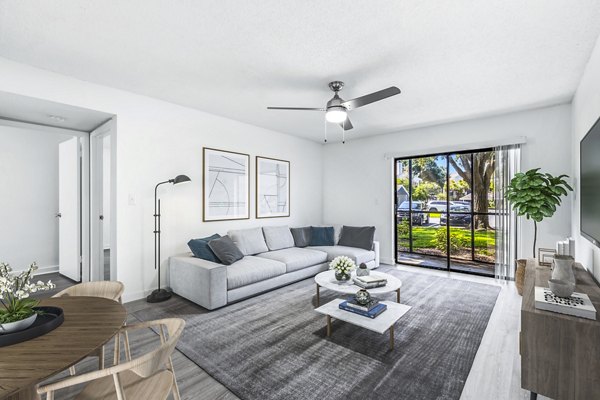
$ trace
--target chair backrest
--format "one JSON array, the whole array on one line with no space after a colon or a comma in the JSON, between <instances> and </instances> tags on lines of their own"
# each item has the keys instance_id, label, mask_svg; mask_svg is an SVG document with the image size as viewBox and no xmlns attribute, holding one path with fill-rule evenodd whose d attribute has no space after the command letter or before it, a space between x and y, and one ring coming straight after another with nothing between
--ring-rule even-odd
<instances>
[{"instance_id":1,"label":"chair backrest","mask_svg":"<svg viewBox=\"0 0 600 400\"><path fill-rule=\"evenodd\" d=\"M160 336L161 342L160 347L144 355L125 363L121 364L122 369L128 369L143 377L148 377L164 367L172 354L185 326L185 320L177 318L169 318L148 322L147 324L157 330ZM163 327L167 329L168 337L165 336Z\"/></svg>"},{"instance_id":2,"label":"chair backrest","mask_svg":"<svg viewBox=\"0 0 600 400\"><path fill-rule=\"evenodd\" d=\"M105 298L117 301L119 302L124 291L124 286L122 282L116 281L95 281L93 282L85 282L69 287L54 295L53 297L74 296L84 296Z\"/></svg>"}]
</instances>

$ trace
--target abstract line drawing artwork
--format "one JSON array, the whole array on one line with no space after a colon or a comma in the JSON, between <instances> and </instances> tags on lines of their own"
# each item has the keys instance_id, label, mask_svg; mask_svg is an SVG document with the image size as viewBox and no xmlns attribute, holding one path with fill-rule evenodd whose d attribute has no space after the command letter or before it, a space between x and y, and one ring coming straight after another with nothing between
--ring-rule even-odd
<instances>
[{"instance_id":1,"label":"abstract line drawing artwork","mask_svg":"<svg viewBox=\"0 0 600 400\"><path fill-rule=\"evenodd\" d=\"M290 162L288 161L256 156L256 217L261 218L284 217L290 216Z\"/></svg>"},{"instance_id":2,"label":"abstract line drawing artwork","mask_svg":"<svg viewBox=\"0 0 600 400\"><path fill-rule=\"evenodd\" d=\"M250 155L208 148L203 148L203 221L210 221L249 219L249 173Z\"/></svg>"}]
</instances>

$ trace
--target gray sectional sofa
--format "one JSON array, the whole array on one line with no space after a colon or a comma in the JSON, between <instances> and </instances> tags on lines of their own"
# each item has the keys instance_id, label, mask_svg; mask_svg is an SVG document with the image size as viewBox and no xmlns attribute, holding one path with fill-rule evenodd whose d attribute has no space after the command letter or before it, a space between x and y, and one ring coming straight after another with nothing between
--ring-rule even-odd
<instances>
[{"instance_id":1,"label":"gray sectional sofa","mask_svg":"<svg viewBox=\"0 0 600 400\"><path fill-rule=\"evenodd\" d=\"M173 292L197 304L210 310L301 280L308 278L328 269L329 262L339 255L349 256L358 265L363 262L371 269L379 267L379 243L374 240L372 250L338 245L340 227L335 227L334 246L318 246L296 247L289 228L285 226L280 226L228 231L228 235L244 255L242 259L230 265L225 265L194 257L191 253L172 256L169 261L169 282Z\"/></svg>"}]
</instances>

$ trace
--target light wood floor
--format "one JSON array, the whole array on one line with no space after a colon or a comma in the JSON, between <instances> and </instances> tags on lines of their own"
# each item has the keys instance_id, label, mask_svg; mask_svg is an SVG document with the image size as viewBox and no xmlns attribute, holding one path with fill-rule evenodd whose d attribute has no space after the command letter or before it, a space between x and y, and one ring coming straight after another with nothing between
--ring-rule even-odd
<instances>
[{"instance_id":1,"label":"light wood floor","mask_svg":"<svg viewBox=\"0 0 600 400\"><path fill-rule=\"evenodd\" d=\"M400 265L396 266L382 266L381 270L395 268L405 271L497 285L501 287L500 293L461 396L461 400L529 400L529 392L520 389L520 358L518 350L518 339L521 298L517 293L514 283L497 282L492 278L426 269L412 266ZM184 399L230 400L238 398L181 353L176 350L173 359L182 397ZM161 303L151 304L141 300L125 304L132 320L131 313L150 307L161 307ZM169 303L175 302L185 308L194 307L200 314L208 311L178 296L174 297ZM46 279L51 278L62 288L73 283L57 275L46 275ZM93 369L95 364L91 359L78 364L78 373ZM62 393L64 399L72 398L76 391ZM149 339L145 336L141 350L150 346ZM112 354L110 344L107 348L107 354ZM538 396L539 400L547 400L542 396Z\"/></svg>"}]
</instances>

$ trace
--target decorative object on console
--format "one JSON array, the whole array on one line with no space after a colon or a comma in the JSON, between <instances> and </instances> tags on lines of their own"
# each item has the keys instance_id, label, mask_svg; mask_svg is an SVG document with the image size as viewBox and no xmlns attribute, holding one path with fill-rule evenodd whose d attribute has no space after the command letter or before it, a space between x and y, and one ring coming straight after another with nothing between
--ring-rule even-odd
<instances>
[{"instance_id":1,"label":"decorative object on console","mask_svg":"<svg viewBox=\"0 0 600 400\"><path fill-rule=\"evenodd\" d=\"M341 282L346 282L350 280L352 270L356 268L356 265L353 260L346 256L339 256L335 257L329 265L331 269L335 271L335 279Z\"/></svg>"},{"instance_id":2,"label":"decorative object on console","mask_svg":"<svg viewBox=\"0 0 600 400\"><path fill-rule=\"evenodd\" d=\"M589 319L596 320L596 310L589 297L587 294L574 292L570 297L563 297L557 296L548 288L535 286L535 308Z\"/></svg>"},{"instance_id":3,"label":"decorative object on console","mask_svg":"<svg viewBox=\"0 0 600 400\"><path fill-rule=\"evenodd\" d=\"M555 256L553 261L552 278L553 279L566 281L572 283L574 286L576 283L575 278L573 270L574 259L569 256Z\"/></svg>"},{"instance_id":4,"label":"decorative object on console","mask_svg":"<svg viewBox=\"0 0 600 400\"><path fill-rule=\"evenodd\" d=\"M515 283L518 293L518 294L522 296L523 292L523 288L525 276L525 273L527 261L526 259L518 259L517 262L517 267L515 275Z\"/></svg>"},{"instance_id":5,"label":"decorative object on console","mask_svg":"<svg viewBox=\"0 0 600 400\"><path fill-rule=\"evenodd\" d=\"M320 227L310 226L310 246L335 246L335 232L334 227Z\"/></svg>"},{"instance_id":6,"label":"decorative object on console","mask_svg":"<svg viewBox=\"0 0 600 400\"><path fill-rule=\"evenodd\" d=\"M367 250L372 250L374 238L375 228L374 226L357 227L349 226L343 226L341 232L339 240L337 245L344 246L360 248Z\"/></svg>"},{"instance_id":7,"label":"decorative object on console","mask_svg":"<svg viewBox=\"0 0 600 400\"><path fill-rule=\"evenodd\" d=\"M551 266L556 253L554 249L544 248L539 248L538 251L538 261L539 265L544 266Z\"/></svg>"},{"instance_id":8,"label":"decorative object on console","mask_svg":"<svg viewBox=\"0 0 600 400\"><path fill-rule=\"evenodd\" d=\"M359 305L363 305L364 306L368 304L371 300L371 297L369 292L365 289L361 289L355 294L354 299Z\"/></svg>"},{"instance_id":9,"label":"decorative object on console","mask_svg":"<svg viewBox=\"0 0 600 400\"><path fill-rule=\"evenodd\" d=\"M536 168L523 173L517 173L512 179L506 191L506 198L517 212L518 216L523 216L534 221L533 257L535 257L535 253L537 237L537 223L542 221L545 218L549 218L553 216L557 208L562 202L561 196L568 196L567 190L572 191L572 187L562 178L568 178L568 175L562 175L555 177L548 173L543 173L539 172L540 168Z\"/></svg>"},{"instance_id":10,"label":"decorative object on console","mask_svg":"<svg viewBox=\"0 0 600 400\"><path fill-rule=\"evenodd\" d=\"M246 154L214 149L204 147L203 152L203 222L214 221L245 219L249 219L250 192L249 187L250 179L249 172L250 156Z\"/></svg>"},{"instance_id":11,"label":"decorative object on console","mask_svg":"<svg viewBox=\"0 0 600 400\"><path fill-rule=\"evenodd\" d=\"M223 265L230 265L237 261L242 259L244 255L241 251L231 239L228 235L212 240L208 244L211 249L219 259Z\"/></svg>"},{"instance_id":12,"label":"decorative object on console","mask_svg":"<svg viewBox=\"0 0 600 400\"><path fill-rule=\"evenodd\" d=\"M37 265L34 261L27 270L19 273L13 273L12 269L9 264L4 263L0 263L0 334L5 334L26 329L34 323L38 315L38 311L34 308L39 304L38 300L29 298L30 293L41 291L45 291L56 287L50 280L46 283L39 281L36 283L30 283L33 277L33 273L38 269Z\"/></svg>"},{"instance_id":13,"label":"decorative object on console","mask_svg":"<svg viewBox=\"0 0 600 400\"><path fill-rule=\"evenodd\" d=\"M256 156L256 205L256 218L290 217L290 162L288 161Z\"/></svg>"},{"instance_id":14,"label":"decorative object on console","mask_svg":"<svg viewBox=\"0 0 600 400\"><path fill-rule=\"evenodd\" d=\"M222 237L218 234L213 235L208 237L190 240L187 244L190 249L195 257L203 259L209 261L219 263L220 261L213 252L208 245L209 241Z\"/></svg>"},{"instance_id":15,"label":"decorative object on console","mask_svg":"<svg viewBox=\"0 0 600 400\"><path fill-rule=\"evenodd\" d=\"M175 178L160 182L155 186L154 195L154 232L154 264L155 270L158 270L158 279L157 288L151 294L147 296L147 301L150 303L162 302L171 298L171 292L161 288L161 273L160 269L161 251L161 201L158 199L157 194L158 187L164 184L170 183L174 185L191 182L191 179L185 175L177 175Z\"/></svg>"},{"instance_id":16,"label":"decorative object on console","mask_svg":"<svg viewBox=\"0 0 600 400\"><path fill-rule=\"evenodd\" d=\"M549 288L555 296L566 298L570 297L573 293L575 289L575 284L571 282L563 280L555 279L549 279Z\"/></svg>"},{"instance_id":17,"label":"decorative object on console","mask_svg":"<svg viewBox=\"0 0 600 400\"><path fill-rule=\"evenodd\" d=\"M556 254L559 255L570 256L574 258L575 258L575 242L573 238L566 238L568 239L562 241L558 241L556 244Z\"/></svg>"},{"instance_id":18,"label":"decorative object on console","mask_svg":"<svg viewBox=\"0 0 600 400\"><path fill-rule=\"evenodd\" d=\"M356 275L359 276L369 276L369 269L368 269L366 264L362 262L356 272Z\"/></svg>"}]
</instances>

